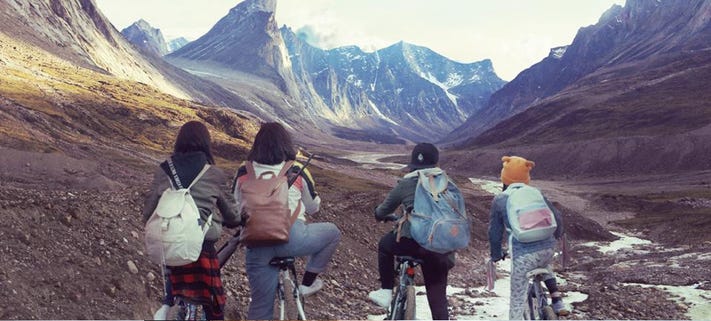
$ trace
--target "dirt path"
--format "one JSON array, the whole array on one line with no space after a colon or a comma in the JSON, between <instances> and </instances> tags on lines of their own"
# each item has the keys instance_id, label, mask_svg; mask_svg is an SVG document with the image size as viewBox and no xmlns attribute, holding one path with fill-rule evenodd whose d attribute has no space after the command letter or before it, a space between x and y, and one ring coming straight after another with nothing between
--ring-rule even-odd
<instances>
[{"instance_id":1,"label":"dirt path","mask_svg":"<svg viewBox=\"0 0 711 321\"><path fill-rule=\"evenodd\" d=\"M148 319L159 305L162 289L159 269L145 258L139 215L153 165L147 161L132 163L84 155L34 153L4 150L0 167L0 215L6 224L0 225L0 293L5 303L0 306L0 319ZM685 185L698 187L702 191L671 198L652 194L637 196L621 187L618 193L608 184L594 182L589 189L578 188L579 182L556 182L543 186L570 216L573 261L568 270L560 274L569 282L562 289L588 294L588 299L575 305L571 319L681 319L705 314L696 307L707 298L706 291L711 289L708 279L711 243L707 238L688 242L670 231L679 229L708 231L708 225L680 219L675 227L650 221L609 222L611 229L650 240L651 244L642 244L605 254L585 243L604 239L608 230L591 228L605 222L607 216L583 217L587 208L599 208L602 214L651 209L663 210L670 206L683 210L707 212L708 196L702 192L706 185ZM329 271L322 276L327 286L318 294L307 299L306 307L313 319L361 319L385 313L367 300L367 293L377 287L377 241L393 226L374 222L372 211L403 173L395 170L369 170L350 163L319 159L314 162L312 170L323 200L321 211L309 220L334 222L344 234ZM484 260L487 256L486 230L491 194L470 183L465 177L454 177L466 195L467 207L473 223L472 246L458 254L456 265L450 274L452 317L465 317L496 310L487 301L492 295L476 291L485 284ZM222 272L228 298L226 318L244 319L249 300L249 290L244 267L243 252L238 251ZM701 294L682 301L674 301L671 294L683 290ZM671 290L663 290L649 285L666 285Z\"/></svg>"},{"instance_id":2,"label":"dirt path","mask_svg":"<svg viewBox=\"0 0 711 321\"><path fill-rule=\"evenodd\" d=\"M573 264L565 271L558 271L558 275L567 280L562 288L567 292L566 300L575 307L568 319L683 319L704 320L711 316L711 287L708 283L707 269L701 267L711 263L711 258L708 254L711 241L694 246L662 244L644 239L640 232L615 223L638 216L634 211L616 210L599 201L600 185L607 192L641 192L634 183L630 186L613 181L606 183L598 181L592 183L548 181L538 180L531 184L542 189L549 199L565 206L567 210L581 213L612 231L617 239L613 241L589 242L572 239ZM500 183L480 178L472 178L472 183L480 187L484 193L497 193L501 189ZM569 299L573 290L588 296L579 303ZM693 204L707 204L695 198ZM500 318L489 314L494 319ZM668 182L673 185L679 182Z\"/></svg>"}]
</instances>

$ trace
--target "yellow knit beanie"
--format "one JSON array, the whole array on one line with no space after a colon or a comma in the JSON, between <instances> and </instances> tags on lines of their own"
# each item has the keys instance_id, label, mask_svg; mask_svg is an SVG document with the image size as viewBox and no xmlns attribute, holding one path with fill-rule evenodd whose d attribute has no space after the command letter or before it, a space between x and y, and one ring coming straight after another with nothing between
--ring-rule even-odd
<instances>
[{"instance_id":1,"label":"yellow knit beanie","mask_svg":"<svg viewBox=\"0 0 711 321\"><path fill-rule=\"evenodd\" d=\"M535 163L524 158L516 156L502 156L503 167L501 173L501 179L502 183L506 185L510 185L514 183L521 183L530 184L530 176L529 172L535 165Z\"/></svg>"}]
</instances>

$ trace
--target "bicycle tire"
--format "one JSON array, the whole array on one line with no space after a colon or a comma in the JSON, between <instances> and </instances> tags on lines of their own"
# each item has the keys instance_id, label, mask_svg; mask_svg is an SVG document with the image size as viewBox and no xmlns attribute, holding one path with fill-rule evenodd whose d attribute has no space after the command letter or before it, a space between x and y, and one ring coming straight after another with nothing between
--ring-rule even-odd
<instances>
[{"instance_id":1,"label":"bicycle tire","mask_svg":"<svg viewBox=\"0 0 711 321\"><path fill-rule=\"evenodd\" d=\"M526 308L524 311L524 319L529 320L537 320L541 319L540 312L540 304L538 300L539 299L536 295L536 290L535 285L531 284L530 283L527 295L527 301L525 306Z\"/></svg>"},{"instance_id":2,"label":"bicycle tire","mask_svg":"<svg viewBox=\"0 0 711 321\"><path fill-rule=\"evenodd\" d=\"M556 314L551 306L545 306L543 309L543 316L545 319L546 320L557 320L558 318L557 314Z\"/></svg>"},{"instance_id":3,"label":"bicycle tire","mask_svg":"<svg viewBox=\"0 0 711 321\"><path fill-rule=\"evenodd\" d=\"M305 319L305 315L303 318L300 314L296 299L294 296L294 290L298 291L298 286L295 281L290 278L288 280L284 280L284 287L286 318L288 320L301 320ZM304 300L302 295L297 296L303 311L304 304Z\"/></svg>"},{"instance_id":4,"label":"bicycle tire","mask_svg":"<svg viewBox=\"0 0 711 321\"><path fill-rule=\"evenodd\" d=\"M394 296L391 302L391 306L389 310L388 314L386 318L388 320L402 320L404 317L404 305L403 307L404 300L400 285L395 290Z\"/></svg>"},{"instance_id":5,"label":"bicycle tire","mask_svg":"<svg viewBox=\"0 0 711 321\"><path fill-rule=\"evenodd\" d=\"M416 304L416 294L414 286L409 285L411 286L407 286L406 294L405 299L405 307L404 312L403 319L408 320L415 320Z\"/></svg>"},{"instance_id":6,"label":"bicycle tire","mask_svg":"<svg viewBox=\"0 0 711 321\"><path fill-rule=\"evenodd\" d=\"M168 320L192 320L196 321L201 320L206 320L205 312L203 306L191 303L181 299L180 298L172 309L171 313L169 315Z\"/></svg>"}]
</instances>

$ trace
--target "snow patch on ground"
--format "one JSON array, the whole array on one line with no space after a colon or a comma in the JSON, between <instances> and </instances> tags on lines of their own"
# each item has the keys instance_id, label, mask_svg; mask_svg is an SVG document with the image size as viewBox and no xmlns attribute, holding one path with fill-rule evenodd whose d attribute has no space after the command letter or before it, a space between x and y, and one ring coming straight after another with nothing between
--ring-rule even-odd
<instances>
[{"instance_id":1,"label":"snow patch on ground","mask_svg":"<svg viewBox=\"0 0 711 321\"><path fill-rule=\"evenodd\" d=\"M341 158L350 160L361 164L362 167L369 169L377 168L388 169L402 169L406 164L392 163L387 163L378 161L378 159L394 156L398 156L402 154L369 153L360 152L362 153L355 153L343 156Z\"/></svg>"},{"instance_id":2,"label":"snow patch on ground","mask_svg":"<svg viewBox=\"0 0 711 321\"><path fill-rule=\"evenodd\" d=\"M482 179L476 178L469 178L470 182L481 189L492 194L496 195L502 192L502 188L503 186L501 182L497 182L489 180Z\"/></svg>"},{"instance_id":3,"label":"snow patch on ground","mask_svg":"<svg viewBox=\"0 0 711 321\"><path fill-rule=\"evenodd\" d=\"M625 249L634 249L638 245L650 245L653 243L648 240L642 239L632 236L625 235L621 233L615 232L610 232L620 238L607 244L609 242L589 242L580 244L584 246L597 247L599 252L606 254L611 254L620 250ZM637 252L642 253L648 253L648 251L636 250Z\"/></svg>"},{"instance_id":4,"label":"snow patch on ground","mask_svg":"<svg viewBox=\"0 0 711 321\"><path fill-rule=\"evenodd\" d=\"M670 294L676 303L682 305L687 306L688 310L686 314L691 320L708 320L711 315L711 291L707 290L698 289L701 283L689 286L652 285L636 283L624 283L622 284L630 286L634 285L649 288L653 287L664 291Z\"/></svg>"},{"instance_id":5,"label":"snow patch on ground","mask_svg":"<svg viewBox=\"0 0 711 321\"><path fill-rule=\"evenodd\" d=\"M504 260L497 262L497 278L493 291L487 291L485 286L473 288L468 291L465 289L451 286L447 286L447 295L472 304L475 306L474 313L469 315L465 314L455 315L458 320L508 320L510 296L510 280L511 260ZM430 320L431 316L424 286L416 286L416 319L421 320ZM569 291L565 293L564 299L567 309L572 310L572 303L585 301L588 297L585 293ZM386 315L381 313L380 315L368 315L367 320L383 320ZM564 284L568 282L559 276L557 276L559 284ZM465 294L468 292L472 295Z\"/></svg>"}]
</instances>

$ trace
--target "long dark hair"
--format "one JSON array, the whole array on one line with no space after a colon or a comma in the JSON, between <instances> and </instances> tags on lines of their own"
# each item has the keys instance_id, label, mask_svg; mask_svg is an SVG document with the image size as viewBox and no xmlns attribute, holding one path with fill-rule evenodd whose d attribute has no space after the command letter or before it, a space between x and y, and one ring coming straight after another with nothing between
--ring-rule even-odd
<instances>
[{"instance_id":1,"label":"long dark hair","mask_svg":"<svg viewBox=\"0 0 711 321\"><path fill-rule=\"evenodd\" d=\"M209 164L215 164L215 162L210 147L211 141L209 132L206 126L202 123L198 121L189 121L181 127L177 136L174 147L174 154L177 154L193 152L203 152L206 156Z\"/></svg>"},{"instance_id":2,"label":"long dark hair","mask_svg":"<svg viewBox=\"0 0 711 321\"><path fill-rule=\"evenodd\" d=\"M256 135L253 145L247 157L247 160L267 165L275 165L282 162L296 159L296 150L293 144L291 136L281 124L274 122L268 122L261 125L260 129Z\"/></svg>"}]
</instances>

